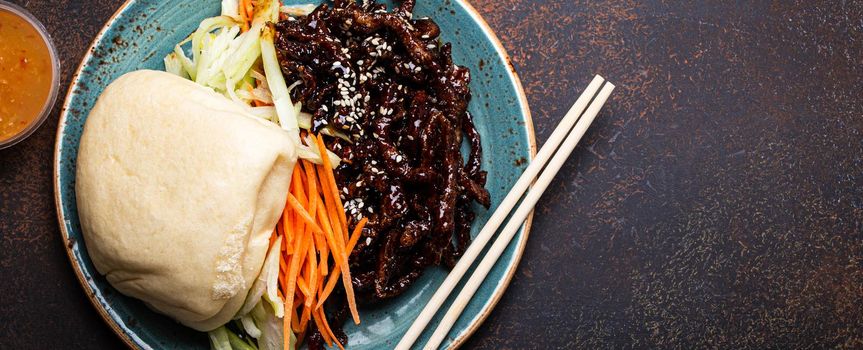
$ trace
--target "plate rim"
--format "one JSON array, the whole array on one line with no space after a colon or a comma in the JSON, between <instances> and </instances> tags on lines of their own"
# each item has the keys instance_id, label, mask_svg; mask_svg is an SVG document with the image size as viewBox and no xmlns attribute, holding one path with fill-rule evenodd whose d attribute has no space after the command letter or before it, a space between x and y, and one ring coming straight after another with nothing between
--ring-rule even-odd
<instances>
[{"instance_id":1,"label":"plate rim","mask_svg":"<svg viewBox=\"0 0 863 350\"><path fill-rule=\"evenodd\" d=\"M113 26L119 16L138 0L125 0L100 28L81 58L67 88L60 114L55 139L53 168L52 170L55 208L64 249L79 283L88 299L98 312L102 319L130 349L143 349L113 318L95 297L95 292L86 280L79 262L75 257L73 248L69 243L69 234L66 227L60 194L60 153L62 146L62 138L65 133L71 100L86 62L92 59L95 48L104 38L105 33ZM512 63L511 58L498 37L479 12L466 0L454 0L455 3L461 5L479 26L483 33L492 43L498 55L503 59L507 73L517 93L527 133L530 161L536 156L537 149L534 125L526 94L520 79ZM512 280L523 256L535 212L531 211L522 226L523 232L521 239L516 243L514 262L509 267L489 300L472 323L467 327L462 335L452 340L449 349L458 349L473 335L489 316L502 297Z\"/></svg>"}]
</instances>

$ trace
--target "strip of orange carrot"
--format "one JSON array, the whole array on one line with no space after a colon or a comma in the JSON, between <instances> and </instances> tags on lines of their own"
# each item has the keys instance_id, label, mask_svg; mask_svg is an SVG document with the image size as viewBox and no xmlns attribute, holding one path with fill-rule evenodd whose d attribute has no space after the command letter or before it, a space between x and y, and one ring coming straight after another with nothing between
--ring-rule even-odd
<instances>
[{"instance_id":1,"label":"strip of orange carrot","mask_svg":"<svg viewBox=\"0 0 863 350\"><path fill-rule=\"evenodd\" d=\"M291 191L300 201L305 208L307 205L307 201L305 191L306 186L304 179L305 173L303 169L299 166L295 166L294 170L292 174L292 179L290 187Z\"/></svg>"},{"instance_id":2,"label":"strip of orange carrot","mask_svg":"<svg viewBox=\"0 0 863 350\"><path fill-rule=\"evenodd\" d=\"M320 265L319 263L319 268L321 276L327 276L329 272L328 263L329 254L329 250L328 246L324 245L324 246L320 251L320 255L322 263Z\"/></svg>"},{"instance_id":3,"label":"strip of orange carrot","mask_svg":"<svg viewBox=\"0 0 863 350\"><path fill-rule=\"evenodd\" d=\"M333 274L328 282L323 294L319 294L318 298L319 302L316 308L320 308L327 299L333 290L338 279L340 272L340 268L338 265L333 268ZM355 227L350 240L348 244L348 251L352 251L356 245L360 236L361 236L361 232L365 225L368 221L368 219L364 217L360 221Z\"/></svg>"},{"instance_id":4,"label":"strip of orange carrot","mask_svg":"<svg viewBox=\"0 0 863 350\"><path fill-rule=\"evenodd\" d=\"M308 259L309 263L307 265L309 269L308 274L308 281L310 290L314 293L317 289L317 278L318 272L316 250L313 244L309 244L308 255L309 255ZM305 304L311 306L311 300L307 300Z\"/></svg>"},{"instance_id":5,"label":"strip of orange carrot","mask_svg":"<svg viewBox=\"0 0 863 350\"><path fill-rule=\"evenodd\" d=\"M310 215L303 207L303 205L298 201L296 197L289 193L287 202L288 204L297 216L299 218L303 220L305 225L306 225L313 231L319 233L323 232Z\"/></svg>"},{"instance_id":6,"label":"strip of orange carrot","mask_svg":"<svg viewBox=\"0 0 863 350\"><path fill-rule=\"evenodd\" d=\"M330 188L336 185L329 183L325 173L324 167L320 165L316 166L318 174L318 179L322 189L322 193L326 206L326 211L333 229L337 237L343 238L345 234L341 226L338 212L344 212L344 208L337 203L335 199L339 194L334 195Z\"/></svg>"},{"instance_id":7,"label":"strip of orange carrot","mask_svg":"<svg viewBox=\"0 0 863 350\"><path fill-rule=\"evenodd\" d=\"M323 139L323 135L318 134L316 140L319 152L320 152L325 175L330 185L330 191L336 202L337 208L341 208L339 219L344 232L347 234L347 220L343 209L344 207L339 195L332 169L332 165L327 154Z\"/></svg>"},{"instance_id":8,"label":"strip of orange carrot","mask_svg":"<svg viewBox=\"0 0 863 350\"><path fill-rule=\"evenodd\" d=\"M348 234L342 233L341 229L337 223L338 216L333 209L328 208L329 216L334 228L334 237L335 239L334 246L339 248L332 250L335 257L337 253L341 256L337 260L340 267L343 284L347 295L349 307L354 318L355 323L359 324L359 318L353 293L353 289L349 269L347 265L348 255L346 244L344 236Z\"/></svg>"},{"instance_id":9,"label":"strip of orange carrot","mask_svg":"<svg viewBox=\"0 0 863 350\"><path fill-rule=\"evenodd\" d=\"M251 0L245 0L244 3L245 8L246 6L246 11L248 18L249 24L246 24L247 28L250 27L251 22L254 17L254 8Z\"/></svg>"},{"instance_id":10,"label":"strip of orange carrot","mask_svg":"<svg viewBox=\"0 0 863 350\"><path fill-rule=\"evenodd\" d=\"M321 231L313 231L314 241L314 245L317 249L319 251L326 247L326 236L321 229ZM315 220L317 213L317 202L320 200L314 197L318 197L316 195L309 198L309 208L308 212L311 220ZM318 228L320 228L320 224L314 221ZM314 206L314 208L310 207Z\"/></svg>"},{"instance_id":11,"label":"strip of orange carrot","mask_svg":"<svg viewBox=\"0 0 863 350\"><path fill-rule=\"evenodd\" d=\"M317 310L312 310L311 313L314 321L324 341L328 346L332 346L332 341L329 334L323 329L323 322L321 319L321 313Z\"/></svg>"},{"instance_id":12,"label":"strip of orange carrot","mask_svg":"<svg viewBox=\"0 0 863 350\"><path fill-rule=\"evenodd\" d=\"M314 168L313 164L305 160L302 161L304 171L306 175L306 177L308 188L307 194L311 199L313 196L313 194L317 194L318 192L316 184L316 177L314 172Z\"/></svg>"},{"instance_id":13,"label":"strip of orange carrot","mask_svg":"<svg viewBox=\"0 0 863 350\"><path fill-rule=\"evenodd\" d=\"M310 319L311 313L310 313L312 308L310 307L303 306L303 309L302 314L300 318L300 323L299 325L301 329L306 329L308 322Z\"/></svg>"},{"instance_id":14,"label":"strip of orange carrot","mask_svg":"<svg viewBox=\"0 0 863 350\"><path fill-rule=\"evenodd\" d=\"M322 334L325 330L340 349L340 350L344 350L344 347L335 335L330 326L327 320L323 311L323 309L318 309L317 312L319 312L322 319L323 326L323 330L321 330ZM319 329L321 328L320 326ZM327 344L330 345L332 344Z\"/></svg>"},{"instance_id":15,"label":"strip of orange carrot","mask_svg":"<svg viewBox=\"0 0 863 350\"><path fill-rule=\"evenodd\" d=\"M355 299L348 263L348 257L345 251L346 247L342 237L334 234L335 238L333 253L334 259L337 263L341 272L342 282L345 289L348 305L355 323L359 324L360 322Z\"/></svg>"},{"instance_id":16,"label":"strip of orange carrot","mask_svg":"<svg viewBox=\"0 0 863 350\"><path fill-rule=\"evenodd\" d=\"M316 192L315 181L308 180L309 176L314 174L310 174L311 167L307 165L307 161L302 162L305 176L303 176L309 187L309 191L305 193L307 197L306 207L310 216L313 220L316 216L316 210L318 210L318 204L320 201L319 197ZM321 232L315 232L315 245L319 252L320 251L326 249L325 235ZM326 268L325 259L320 261L325 263L319 263L320 267L325 270Z\"/></svg>"},{"instance_id":17,"label":"strip of orange carrot","mask_svg":"<svg viewBox=\"0 0 863 350\"><path fill-rule=\"evenodd\" d=\"M282 225L281 229L285 236L284 240L287 247L293 246L294 234L292 230L292 223L290 220L290 210L286 202L282 215L281 225Z\"/></svg>"},{"instance_id":18,"label":"strip of orange carrot","mask_svg":"<svg viewBox=\"0 0 863 350\"><path fill-rule=\"evenodd\" d=\"M324 231L327 236L327 242L333 255L334 260L336 261L336 265L340 264L339 260L341 256L335 253L339 250L336 246L337 242L335 236L330 220L324 211L318 211L318 219L322 226Z\"/></svg>"},{"instance_id":19,"label":"strip of orange carrot","mask_svg":"<svg viewBox=\"0 0 863 350\"><path fill-rule=\"evenodd\" d=\"M364 216L357 224L355 227L348 244L349 251L352 252L361 234L362 230L369 220Z\"/></svg>"},{"instance_id":20,"label":"strip of orange carrot","mask_svg":"<svg viewBox=\"0 0 863 350\"><path fill-rule=\"evenodd\" d=\"M248 18L250 17L248 11L247 13L247 8L244 4L246 0L241 0L239 6L239 13L241 20L241 31L244 32L248 31L249 27L248 26Z\"/></svg>"},{"instance_id":21,"label":"strip of orange carrot","mask_svg":"<svg viewBox=\"0 0 863 350\"><path fill-rule=\"evenodd\" d=\"M285 313L283 321L286 324L282 326L287 329L287 325L294 325L290 322L293 315L293 302L297 280L297 276L299 272L300 264L299 258L301 250L301 244L293 244L294 249L286 282L287 289L285 293ZM285 349L289 346L285 344ZM283 333L287 335L287 332Z\"/></svg>"},{"instance_id":22,"label":"strip of orange carrot","mask_svg":"<svg viewBox=\"0 0 863 350\"><path fill-rule=\"evenodd\" d=\"M292 314L291 323L291 329L292 329L294 333L298 335L301 331L299 327L299 317L297 313L297 309L291 308L291 316ZM302 338L298 336L297 336L297 338ZM300 343L298 340L298 344Z\"/></svg>"},{"instance_id":23,"label":"strip of orange carrot","mask_svg":"<svg viewBox=\"0 0 863 350\"><path fill-rule=\"evenodd\" d=\"M285 341L283 341L283 350L293 350L288 348L290 348L289 340L288 342L287 339L289 339L288 333L292 330L288 329L290 328L290 319L291 319L288 315L289 311L285 309L285 317L283 318L283 322L282 326L283 334Z\"/></svg>"},{"instance_id":24,"label":"strip of orange carrot","mask_svg":"<svg viewBox=\"0 0 863 350\"><path fill-rule=\"evenodd\" d=\"M330 245L335 265L333 269L334 273L330 275L330 278L324 291L325 295L328 295L332 290L340 275L338 272L340 269L341 263L340 261L341 255L337 253L338 251L337 243L334 232L332 230L328 217L321 211L318 212L318 217L328 237L328 244Z\"/></svg>"},{"instance_id":25,"label":"strip of orange carrot","mask_svg":"<svg viewBox=\"0 0 863 350\"><path fill-rule=\"evenodd\" d=\"M304 267L301 276L302 280L305 282L308 289L308 293L303 301L303 303L309 302L315 294L316 290L309 282L310 270L310 264L307 262Z\"/></svg>"},{"instance_id":26,"label":"strip of orange carrot","mask_svg":"<svg viewBox=\"0 0 863 350\"><path fill-rule=\"evenodd\" d=\"M347 297L348 305L355 323L360 323L356 302L347 261L346 242L348 233L346 219L343 206L340 199L331 164L327 155L327 151L323 141L322 135L318 135L315 139L323 165L318 168L320 182L321 186L329 190L322 190L327 206L328 215L333 216L332 225L333 229L332 232L327 232L331 247L334 259L340 267L342 271L341 275ZM324 178L322 178L320 173L323 173Z\"/></svg>"},{"instance_id":27,"label":"strip of orange carrot","mask_svg":"<svg viewBox=\"0 0 863 350\"><path fill-rule=\"evenodd\" d=\"M326 210L331 224L334 232L336 234L336 238L341 238L342 243L346 240L344 237L345 234L339 222L339 216L337 211L344 211L344 209L340 207L336 207L337 204L335 202L330 196L326 196L327 206ZM329 187L329 184L324 186Z\"/></svg>"},{"instance_id":28,"label":"strip of orange carrot","mask_svg":"<svg viewBox=\"0 0 863 350\"><path fill-rule=\"evenodd\" d=\"M305 279L303 275L302 274L297 277L297 287L303 294L307 296L307 297L311 295L311 291L309 288L308 284Z\"/></svg>"}]
</instances>

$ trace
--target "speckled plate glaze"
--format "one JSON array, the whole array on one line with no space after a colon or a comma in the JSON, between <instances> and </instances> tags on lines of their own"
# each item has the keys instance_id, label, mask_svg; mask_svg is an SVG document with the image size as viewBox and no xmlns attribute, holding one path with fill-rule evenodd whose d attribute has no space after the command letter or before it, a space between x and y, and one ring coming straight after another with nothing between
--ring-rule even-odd
<instances>
[{"instance_id":1,"label":"speckled plate glaze","mask_svg":"<svg viewBox=\"0 0 863 350\"><path fill-rule=\"evenodd\" d=\"M79 225L74 187L77 150L85 120L97 98L106 86L123 73L139 69L163 69L162 59L174 45L194 30L202 19L219 14L220 0L127 1L106 24L83 59L68 91L58 129L55 153L55 196L60 227L73 268L89 297L105 320L130 347L144 349L205 349L209 347L205 334L194 331L149 310L142 302L118 294L94 268L88 256ZM443 40L454 43L453 55L456 63L469 67L473 75L471 86L473 97L469 107L481 135L484 151L483 167L490 173L488 187L495 207L501 201L535 152L534 134L527 102L519 81L502 46L483 19L467 2L459 0L420 0L416 6L415 15L432 17L441 25ZM390 349L401 337L447 274L442 268L431 268L405 294L382 305L361 309L362 325L347 324L345 328L351 349ZM530 224L530 218L495 267L443 344L444 349L458 348L488 315L503 293L514 273L526 243ZM492 213L477 206L478 216L473 227L474 236ZM429 334L425 334L417 343L417 348L425 343ZM285 3L308 3L294 0ZM429 327L439 323L437 318Z\"/></svg>"}]
</instances>

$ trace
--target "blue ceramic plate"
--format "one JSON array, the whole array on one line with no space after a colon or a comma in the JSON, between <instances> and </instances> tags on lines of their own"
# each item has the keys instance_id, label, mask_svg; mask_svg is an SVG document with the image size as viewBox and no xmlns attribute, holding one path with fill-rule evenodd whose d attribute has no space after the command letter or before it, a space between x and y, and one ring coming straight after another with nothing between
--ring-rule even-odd
<instances>
[{"instance_id":1,"label":"blue ceramic plate","mask_svg":"<svg viewBox=\"0 0 863 350\"><path fill-rule=\"evenodd\" d=\"M75 163L80 137L87 115L100 94L109 83L124 73L140 69L163 69L162 59L179 42L196 28L201 20L219 14L220 0L127 1L106 24L85 56L71 84L60 119L55 152L55 194L60 226L74 270L91 300L105 320L130 347L146 349L208 349L206 335L182 326L164 316L154 313L139 301L119 294L95 270L85 248L78 219L74 189ZM420 0L415 9L416 16L429 16L440 24L443 40L454 43L453 54L456 63L470 68L473 78L471 85L473 97L469 107L482 138L484 152L483 166L489 173L487 188L491 194L494 209L521 174L527 160L535 153L534 135L527 102L519 81L501 45L488 26L470 5L460 0ZM378 307L361 309L362 325L347 324L345 328L351 349L390 349L401 337L447 274L442 268L432 268L403 295ZM457 348L483 321L501 296L513 275L526 242L530 220L526 224L497 264L443 344L443 348ZM473 226L474 236L492 213L477 206L477 218ZM426 342L428 333L418 341L418 346ZM304 1L290 0L285 3L302 3Z\"/></svg>"}]
</instances>

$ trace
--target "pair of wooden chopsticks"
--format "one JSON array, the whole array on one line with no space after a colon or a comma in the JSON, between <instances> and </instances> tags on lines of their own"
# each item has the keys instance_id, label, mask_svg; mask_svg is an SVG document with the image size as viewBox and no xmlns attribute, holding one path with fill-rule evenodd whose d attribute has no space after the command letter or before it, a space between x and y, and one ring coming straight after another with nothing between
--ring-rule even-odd
<instances>
[{"instance_id":1,"label":"pair of wooden chopsticks","mask_svg":"<svg viewBox=\"0 0 863 350\"><path fill-rule=\"evenodd\" d=\"M437 349L503 252L552 180L583 136L612 92L615 86L597 75L588 86L561 121L547 141L485 225L396 347L395 350L409 350L494 234L528 188L535 179L537 180L465 285L423 349L428 350Z\"/></svg>"}]
</instances>

